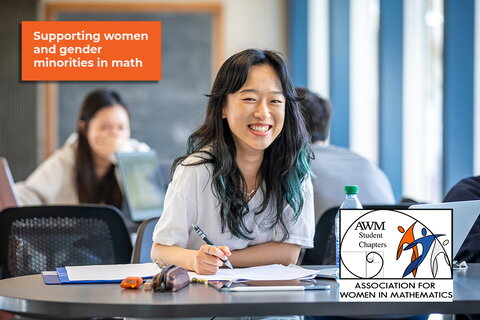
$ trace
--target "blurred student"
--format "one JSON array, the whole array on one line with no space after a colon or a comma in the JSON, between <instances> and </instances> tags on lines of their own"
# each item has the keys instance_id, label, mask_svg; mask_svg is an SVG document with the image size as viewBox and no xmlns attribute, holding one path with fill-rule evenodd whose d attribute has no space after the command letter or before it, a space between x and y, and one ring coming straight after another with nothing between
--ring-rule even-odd
<instances>
[{"instance_id":1,"label":"blurred student","mask_svg":"<svg viewBox=\"0 0 480 320\"><path fill-rule=\"evenodd\" d=\"M114 153L118 151L126 152L139 151L146 151L150 149L147 145L130 138L130 121L126 104L120 94L113 90L99 89L89 93L85 99L81 108L77 124L76 133L69 137L63 147L47 159L28 177L26 181L17 183L16 186L22 205L75 204L84 203L112 205L120 209L122 208L123 196L116 176Z\"/></svg>"},{"instance_id":2,"label":"blurred student","mask_svg":"<svg viewBox=\"0 0 480 320\"><path fill-rule=\"evenodd\" d=\"M310 178L308 137L294 88L284 60L275 52L249 49L233 55L221 67L212 88L203 125L189 137L187 154L177 159L174 165L176 169L166 195L164 211L155 228L153 238L152 259L178 265L201 274L214 274L225 263L221 260L228 259L234 267L247 267L272 264L286 265L297 262L301 247L313 247L314 223L313 192ZM192 223L198 225L218 247L206 245L192 227Z\"/></svg>"},{"instance_id":3,"label":"blurred student","mask_svg":"<svg viewBox=\"0 0 480 320\"><path fill-rule=\"evenodd\" d=\"M359 185L359 198L363 205L374 204L393 204L395 201L391 185L385 174L371 161L347 149L330 145L328 143L329 130L332 110L329 102L325 99L305 88L297 88L297 94L301 98L302 112L306 120L307 128L311 136L312 148L315 157L311 164L312 171L316 177L313 181L314 191L315 212L316 222L330 208L340 206L345 196L344 191L344 185Z\"/></svg>"},{"instance_id":4,"label":"blurred student","mask_svg":"<svg viewBox=\"0 0 480 320\"><path fill-rule=\"evenodd\" d=\"M453 186L445 196L443 202L465 201L474 200L480 200L480 176L472 176L460 180L458 183Z\"/></svg>"},{"instance_id":5,"label":"blurred student","mask_svg":"<svg viewBox=\"0 0 480 320\"><path fill-rule=\"evenodd\" d=\"M472 176L463 179L453 186L445 196L442 202L470 201L473 200L480 200L480 176ZM480 219L477 218L470 232L454 258L460 262L465 261L468 263L476 263L480 262L480 251L478 248L478 244L480 240ZM476 315L475 319L480 319L480 315Z\"/></svg>"}]
</instances>

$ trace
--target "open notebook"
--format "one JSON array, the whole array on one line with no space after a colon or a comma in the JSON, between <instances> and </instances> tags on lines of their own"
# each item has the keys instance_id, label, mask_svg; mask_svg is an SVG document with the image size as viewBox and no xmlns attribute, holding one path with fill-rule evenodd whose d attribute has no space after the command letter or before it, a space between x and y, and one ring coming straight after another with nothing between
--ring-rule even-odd
<instances>
[{"instance_id":1,"label":"open notebook","mask_svg":"<svg viewBox=\"0 0 480 320\"><path fill-rule=\"evenodd\" d=\"M136 276L144 278L150 278L161 271L157 265L153 263L145 263L143 264L96 265L84 266L70 266L57 268L57 271L43 271L42 275L46 284L62 284L85 283L104 283L119 282L126 277L131 276ZM207 280L225 280L234 281L257 280L287 280L309 278L314 278L318 270L313 270L307 269L297 266L285 266L276 264L263 266L247 268L236 268L232 269L222 268L214 275L199 275L193 272L188 272L191 278L195 277Z\"/></svg>"}]
</instances>

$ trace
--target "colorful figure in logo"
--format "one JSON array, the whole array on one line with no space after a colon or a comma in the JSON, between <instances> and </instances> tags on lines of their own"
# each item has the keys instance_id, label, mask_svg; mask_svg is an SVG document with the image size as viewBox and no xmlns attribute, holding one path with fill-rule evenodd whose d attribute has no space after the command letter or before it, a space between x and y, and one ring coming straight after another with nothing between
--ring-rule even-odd
<instances>
[{"instance_id":1,"label":"colorful figure in logo","mask_svg":"<svg viewBox=\"0 0 480 320\"><path fill-rule=\"evenodd\" d=\"M415 241L415 238L413 232L414 226L416 222L415 222L408 228L406 232L402 226L398 226L398 228L399 232L404 233L404 234L399 243L397 251L397 255L396 259L398 260L404 250L402 245L406 244L408 245ZM411 262L418 258L419 254L418 253L418 247L414 246L412 251ZM415 277L416 275L417 271L416 267L412 272Z\"/></svg>"},{"instance_id":2,"label":"colorful figure in logo","mask_svg":"<svg viewBox=\"0 0 480 320\"><path fill-rule=\"evenodd\" d=\"M434 241L439 237L445 234L438 234L434 235L434 234L426 236L426 229L422 227L422 233L423 237L416 240L410 243L404 250L412 249L418 245L416 244L422 244L422 254L410 263L407 267L403 275L403 278L409 274L414 270L418 268L418 267L423 261L426 257Z\"/></svg>"}]
</instances>

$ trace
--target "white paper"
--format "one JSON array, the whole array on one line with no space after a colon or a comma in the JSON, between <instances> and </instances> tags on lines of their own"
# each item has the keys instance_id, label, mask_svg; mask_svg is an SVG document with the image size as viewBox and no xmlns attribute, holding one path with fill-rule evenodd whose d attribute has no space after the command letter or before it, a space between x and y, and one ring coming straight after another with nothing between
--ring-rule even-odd
<instances>
[{"instance_id":1,"label":"white paper","mask_svg":"<svg viewBox=\"0 0 480 320\"><path fill-rule=\"evenodd\" d=\"M144 263L142 264L128 264L106 265L75 266L65 267L70 281L103 280L121 280L127 277L140 277L145 278L152 277L160 271L160 268L154 263Z\"/></svg>"},{"instance_id":2,"label":"white paper","mask_svg":"<svg viewBox=\"0 0 480 320\"><path fill-rule=\"evenodd\" d=\"M336 268L327 268L323 269L317 270L317 277L323 278L334 279L335 279L335 276Z\"/></svg>"},{"instance_id":3,"label":"white paper","mask_svg":"<svg viewBox=\"0 0 480 320\"><path fill-rule=\"evenodd\" d=\"M289 280L305 278L312 278L317 274L318 270L307 269L297 266L285 266L278 264L246 268L232 268L234 269L223 268L219 269L215 275L200 275L194 272L189 272L190 280L194 277L207 280L216 280L220 281L224 280L229 281L256 280Z\"/></svg>"}]
</instances>

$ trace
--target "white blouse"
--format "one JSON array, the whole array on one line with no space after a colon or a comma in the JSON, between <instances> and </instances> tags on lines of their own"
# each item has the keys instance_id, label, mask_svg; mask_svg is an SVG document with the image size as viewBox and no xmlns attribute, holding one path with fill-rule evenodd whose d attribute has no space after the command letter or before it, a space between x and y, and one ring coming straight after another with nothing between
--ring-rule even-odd
<instances>
[{"instance_id":1,"label":"white blouse","mask_svg":"<svg viewBox=\"0 0 480 320\"><path fill-rule=\"evenodd\" d=\"M153 242L165 245L174 245L184 248L197 250L205 243L192 228L192 224L198 225L208 236L213 243L220 246L228 246L230 250L236 250L259 244L270 242L280 242L284 236L279 224L272 230L267 229L269 219L273 213L273 206L269 205L265 211L255 216L254 210L261 205L263 198L262 188L260 187L248 204L250 211L244 218L245 224L249 230L254 231L249 235L253 240L241 239L233 236L227 228L222 233L220 214L220 205L212 190L211 176L213 168L211 164L205 164L186 166L182 164L195 163L200 159L193 154L177 166L172 181L169 185L164 204L164 211L155 228L153 235ZM294 213L292 208L287 204L284 210L285 220L290 234L289 238L282 242L300 245L304 248L312 248L315 229L313 197L313 191L311 179L307 178L303 185L305 198L303 209L297 221L291 221Z\"/></svg>"}]
</instances>

